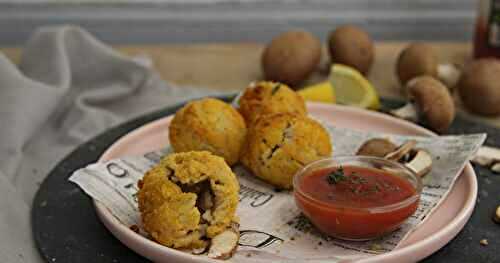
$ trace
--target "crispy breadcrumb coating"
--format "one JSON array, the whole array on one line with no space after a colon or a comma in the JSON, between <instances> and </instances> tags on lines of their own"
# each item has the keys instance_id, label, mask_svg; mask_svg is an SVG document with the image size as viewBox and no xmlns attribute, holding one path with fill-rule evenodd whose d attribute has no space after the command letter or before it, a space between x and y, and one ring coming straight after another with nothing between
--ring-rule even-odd
<instances>
[{"instance_id":1,"label":"crispy breadcrumb coating","mask_svg":"<svg viewBox=\"0 0 500 263\"><path fill-rule=\"evenodd\" d=\"M269 114L282 113L293 113L306 116L307 112L304 100L301 96L286 85L276 82L262 81L253 84L245 90L239 101L239 112L243 115L248 126L249 126L261 116Z\"/></svg>"},{"instance_id":2,"label":"crispy breadcrumb coating","mask_svg":"<svg viewBox=\"0 0 500 263\"><path fill-rule=\"evenodd\" d=\"M316 160L329 157L332 151L328 132L316 121L305 116L287 113L279 113L281 114L268 115L261 117L249 131L245 150L242 159L242 163L251 170L253 174L270 183L280 188L288 189L292 188L292 180L295 173L304 166Z\"/></svg>"},{"instance_id":3,"label":"crispy breadcrumb coating","mask_svg":"<svg viewBox=\"0 0 500 263\"><path fill-rule=\"evenodd\" d=\"M237 110L222 101L211 98L206 98L188 103L176 113L169 127L169 140L175 152L200 151L204 150L209 151L216 155L223 157L229 165L235 164L239 159L240 153L246 137L246 125L244 120Z\"/></svg>"},{"instance_id":4,"label":"crispy breadcrumb coating","mask_svg":"<svg viewBox=\"0 0 500 263\"><path fill-rule=\"evenodd\" d=\"M158 164L145 174L139 185L138 199L142 222L145 230L155 241L166 246L174 248L205 248L208 244L207 240L216 236L231 227L231 223L237 220L235 214L239 199L238 195L239 185L237 178L223 159L208 152L193 152L177 153L166 156Z\"/></svg>"}]
</instances>

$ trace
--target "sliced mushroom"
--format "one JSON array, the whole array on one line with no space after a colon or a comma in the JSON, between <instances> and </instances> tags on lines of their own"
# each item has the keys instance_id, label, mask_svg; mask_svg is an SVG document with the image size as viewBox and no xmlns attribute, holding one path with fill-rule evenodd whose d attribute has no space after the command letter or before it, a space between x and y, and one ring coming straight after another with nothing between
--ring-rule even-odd
<instances>
[{"instance_id":1,"label":"sliced mushroom","mask_svg":"<svg viewBox=\"0 0 500 263\"><path fill-rule=\"evenodd\" d=\"M209 247L208 257L216 259L227 259L231 257L235 252L238 245L240 233L239 235L239 226L237 223L233 222L230 228L229 228L213 238L212 239L210 249Z\"/></svg>"},{"instance_id":2,"label":"sliced mushroom","mask_svg":"<svg viewBox=\"0 0 500 263\"><path fill-rule=\"evenodd\" d=\"M500 224L500 206L498 206L495 211L493 218L493 219L495 222Z\"/></svg>"},{"instance_id":3,"label":"sliced mushroom","mask_svg":"<svg viewBox=\"0 0 500 263\"><path fill-rule=\"evenodd\" d=\"M399 146L396 150L385 155L384 158L389 160L398 161L402 159L405 155L409 154L411 150L415 147L416 143L416 141L414 140L410 140Z\"/></svg>"},{"instance_id":4,"label":"sliced mushroom","mask_svg":"<svg viewBox=\"0 0 500 263\"><path fill-rule=\"evenodd\" d=\"M405 163L405 167L406 166L412 170L420 177L422 177L426 175L431 170L432 166L432 159L431 155L427 152L421 149L416 149L414 154L411 154L411 159L407 162Z\"/></svg>"},{"instance_id":5,"label":"sliced mushroom","mask_svg":"<svg viewBox=\"0 0 500 263\"><path fill-rule=\"evenodd\" d=\"M200 255L206 252L206 251L208 247L208 245L206 245L206 246L198 248L193 249L192 248L191 253L195 255Z\"/></svg>"},{"instance_id":6,"label":"sliced mushroom","mask_svg":"<svg viewBox=\"0 0 500 263\"><path fill-rule=\"evenodd\" d=\"M432 158L429 153L422 149L415 149L416 141L414 140L410 140L400 146L397 150L386 155L384 158L391 160L400 162L413 171L420 177L424 176L431 170L432 164Z\"/></svg>"},{"instance_id":7,"label":"sliced mushroom","mask_svg":"<svg viewBox=\"0 0 500 263\"><path fill-rule=\"evenodd\" d=\"M389 140L388 139L380 138L374 138L367 141L361 145L356 154L357 155L373 156L378 157L383 157L387 155L387 154L396 150L397 146Z\"/></svg>"},{"instance_id":8,"label":"sliced mushroom","mask_svg":"<svg viewBox=\"0 0 500 263\"><path fill-rule=\"evenodd\" d=\"M410 101L408 104L398 109L390 111L389 113L400 118L416 122L422 122L432 129L438 132L443 132L447 130L455 117L455 108L452 97L444 85L439 81L429 76L421 76L413 79L407 83L408 94Z\"/></svg>"},{"instance_id":9,"label":"sliced mushroom","mask_svg":"<svg viewBox=\"0 0 500 263\"><path fill-rule=\"evenodd\" d=\"M472 160L472 162L482 166L486 166L488 167L497 162L500 162L500 149L495 148L486 146L483 146L479 148L479 149Z\"/></svg>"},{"instance_id":10,"label":"sliced mushroom","mask_svg":"<svg viewBox=\"0 0 500 263\"><path fill-rule=\"evenodd\" d=\"M479 149L472 160L473 163L489 168L492 171L496 173L500 173L500 149L492 147L484 146L483 146L479 148Z\"/></svg>"},{"instance_id":11,"label":"sliced mushroom","mask_svg":"<svg viewBox=\"0 0 500 263\"><path fill-rule=\"evenodd\" d=\"M480 242L481 245L486 246L489 244L487 239L481 239Z\"/></svg>"}]
</instances>

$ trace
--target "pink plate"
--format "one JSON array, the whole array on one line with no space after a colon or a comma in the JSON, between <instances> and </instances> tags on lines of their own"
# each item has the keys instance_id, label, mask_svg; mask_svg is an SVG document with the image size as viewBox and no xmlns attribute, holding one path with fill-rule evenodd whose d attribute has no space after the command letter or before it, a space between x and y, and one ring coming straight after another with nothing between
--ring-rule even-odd
<instances>
[{"instance_id":1,"label":"pink plate","mask_svg":"<svg viewBox=\"0 0 500 263\"><path fill-rule=\"evenodd\" d=\"M475 205L477 193L477 179L471 165L467 164L450 193L438 209L396 249L390 252L361 260L365 262L415 262L428 256L442 247L454 237L463 227L469 218ZM396 134L409 135L436 136L433 132L406 121L396 119L384 114L349 107L316 103L307 103L310 114L339 127ZM156 262L222 262L214 260L210 260L162 246L137 234L121 223L103 206L96 201L95 205L98 215L104 224L120 241L133 250L147 258ZM160 119L134 130L117 141L101 156L100 161L104 161L128 155L136 155L159 149L165 146L168 141L167 131L172 116Z\"/></svg>"}]
</instances>

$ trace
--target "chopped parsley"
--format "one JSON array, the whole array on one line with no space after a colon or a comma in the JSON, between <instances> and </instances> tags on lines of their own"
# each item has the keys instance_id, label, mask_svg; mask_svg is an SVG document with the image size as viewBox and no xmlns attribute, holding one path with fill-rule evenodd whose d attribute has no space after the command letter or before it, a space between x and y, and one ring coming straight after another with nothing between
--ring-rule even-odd
<instances>
[{"instance_id":1,"label":"chopped parsley","mask_svg":"<svg viewBox=\"0 0 500 263\"><path fill-rule=\"evenodd\" d=\"M327 177L326 177L329 184L337 184L337 183L346 179L343 168L341 165L339 168L332 172L327 175Z\"/></svg>"}]
</instances>

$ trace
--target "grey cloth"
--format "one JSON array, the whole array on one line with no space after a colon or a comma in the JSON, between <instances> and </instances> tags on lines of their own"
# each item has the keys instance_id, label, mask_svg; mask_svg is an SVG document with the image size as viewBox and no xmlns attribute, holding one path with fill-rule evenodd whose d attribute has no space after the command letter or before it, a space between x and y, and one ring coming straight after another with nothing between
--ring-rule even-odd
<instances>
[{"instance_id":1,"label":"grey cloth","mask_svg":"<svg viewBox=\"0 0 500 263\"><path fill-rule=\"evenodd\" d=\"M30 209L33 196L46 175L57 162L78 145L95 135L125 120L168 105L192 98L218 94L214 91L169 85L160 79L159 75L143 63L119 54L95 39L87 32L77 27L67 26L42 28L34 33L26 47L19 68L14 65L0 53L0 252L0 262L42 262L32 239L30 223Z\"/></svg>"}]
</instances>

